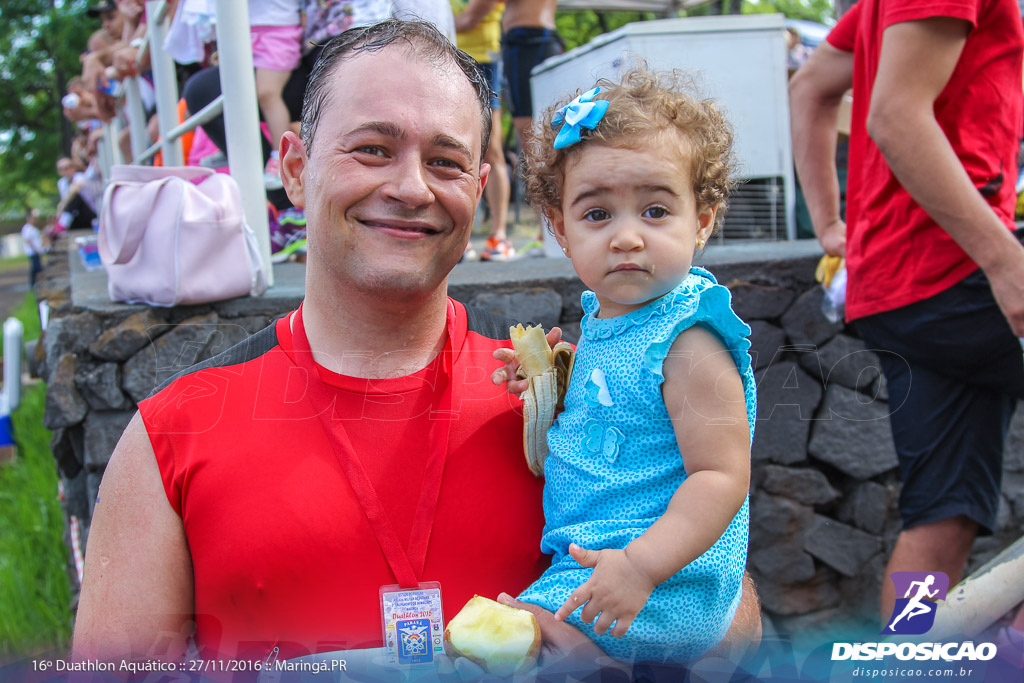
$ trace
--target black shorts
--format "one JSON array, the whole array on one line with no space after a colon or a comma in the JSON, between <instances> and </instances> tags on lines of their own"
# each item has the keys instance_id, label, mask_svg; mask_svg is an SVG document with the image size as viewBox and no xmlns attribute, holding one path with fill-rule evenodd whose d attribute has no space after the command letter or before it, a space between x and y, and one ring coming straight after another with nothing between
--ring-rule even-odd
<instances>
[{"instance_id":1,"label":"black shorts","mask_svg":"<svg viewBox=\"0 0 1024 683\"><path fill-rule=\"evenodd\" d=\"M951 288L925 300L901 308L856 320L854 324L868 347L877 351L888 383L890 418L903 484L899 503L904 529L963 515L977 522L981 535L993 532L999 505L1004 441L1017 400L1024 398L1024 351L996 303L984 273L979 269Z\"/></svg>"},{"instance_id":2,"label":"black shorts","mask_svg":"<svg viewBox=\"0 0 1024 683\"><path fill-rule=\"evenodd\" d=\"M561 38L554 30L537 27L516 27L505 33L502 39L503 66L506 86L507 101L513 117L532 117L534 113L530 85L531 70L547 58L564 53L564 45Z\"/></svg>"},{"instance_id":3,"label":"black shorts","mask_svg":"<svg viewBox=\"0 0 1024 683\"><path fill-rule=\"evenodd\" d=\"M500 60L492 62L478 63L485 76L491 92L490 101L492 110L496 110L501 108L501 98L503 74L502 62Z\"/></svg>"}]
</instances>

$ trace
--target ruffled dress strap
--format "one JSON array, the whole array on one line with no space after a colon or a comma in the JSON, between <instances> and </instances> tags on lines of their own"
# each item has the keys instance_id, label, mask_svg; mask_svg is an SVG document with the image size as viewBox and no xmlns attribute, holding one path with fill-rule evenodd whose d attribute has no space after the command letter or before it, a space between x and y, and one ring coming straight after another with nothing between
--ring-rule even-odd
<instances>
[{"instance_id":1,"label":"ruffled dress strap","mask_svg":"<svg viewBox=\"0 0 1024 683\"><path fill-rule=\"evenodd\" d=\"M656 376L659 384L664 382L663 365L674 341L681 333L695 325L700 325L714 332L730 352L743 381L749 425L752 437L756 420L756 388L749 351L751 347L749 336L752 329L732 310L730 289L718 284L712 274L703 268L692 267L689 276L674 290L658 301L666 301L671 299L671 303L656 307L660 309L674 308L679 317L671 325L663 328L644 351L644 363L646 368Z\"/></svg>"}]
</instances>

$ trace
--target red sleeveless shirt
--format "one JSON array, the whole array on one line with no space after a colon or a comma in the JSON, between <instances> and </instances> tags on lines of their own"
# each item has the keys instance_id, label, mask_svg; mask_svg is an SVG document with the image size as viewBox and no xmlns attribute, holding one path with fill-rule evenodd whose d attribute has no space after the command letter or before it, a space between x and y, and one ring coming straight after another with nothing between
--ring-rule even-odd
<instances>
[{"instance_id":1,"label":"red sleeveless shirt","mask_svg":"<svg viewBox=\"0 0 1024 683\"><path fill-rule=\"evenodd\" d=\"M277 645L282 659L331 650L382 646L378 588L396 581L305 392L306 375L295 362L288 315L233 349L176 377L139 406L155 453L168 499L183 522L194 568L196 641L204 657L262 659ZM527 470L522 448L522 419L518 401L490 382L494 348L510 347L505 321L453 301L450 307L454 380L460 383L434 523L421 580L441 582L445 619L452 617L474 593L494 598L502 590L516 595L541 573L549 561L538 549L543 524L542 483ZM383 380L346 377L319 368L319 378L334 396L334 423L346 431L402 542L407 545L424 472L429 410L440 399L436 375L444 368L437 362L410 376Z\"/></svg>"}]
</instances>

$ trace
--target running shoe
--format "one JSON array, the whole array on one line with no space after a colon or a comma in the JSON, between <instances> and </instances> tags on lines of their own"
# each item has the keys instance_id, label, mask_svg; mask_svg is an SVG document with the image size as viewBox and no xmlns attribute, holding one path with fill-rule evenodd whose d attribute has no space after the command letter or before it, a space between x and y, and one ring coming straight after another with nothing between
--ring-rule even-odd
<instances>
[{"instance_id":1,"label":"running shoe","mask_svg":"<svg viewBox=\"0 0 1024 683\"><path fill-rule=\"evenodd\" d=\"M541 258L545 256L544 246L541 240L536 240L524 245L523 252L526 258Z\"/></svg>"},{"instance_id":2,"label":"running shoe","mask_svg":"<svg viewBox=\"0 0 1024 683\"><path fill-rule=\"evenodd\" d=\"M511 259L516 255L516 251L508 240L492 236L487 239L486 247L480 256L480 261L506 261Z\"/></svg>"},{"instance_id":3,"label":"running shoe","mask_svg":"<svg viewBox=\"0 0 1024 683\"><path fill-rule=\"evenodd\" d=\"M306 223L303 210L293 207L280 212L271 212L268 217L270 222L271 262L276 263L282 263L288 260L292 255L306 252Z\"/></svg>"}]
</instances>

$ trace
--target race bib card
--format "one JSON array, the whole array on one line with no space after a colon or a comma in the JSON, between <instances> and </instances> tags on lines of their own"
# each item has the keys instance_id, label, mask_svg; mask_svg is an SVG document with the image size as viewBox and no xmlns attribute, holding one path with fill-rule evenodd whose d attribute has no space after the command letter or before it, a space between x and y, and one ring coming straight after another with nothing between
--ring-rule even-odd
<instances>
[{"instance_id":1,"label":"race bib card","mask_svg":"<svg viewBox=\"0 0 1024 683\"><path fill-rule=\"evenodd\" d=\"M442 610L440 584L436 582L421 582L418 588L402 589L398 585L382 586L380 592L384 645L388 663L402 665L432 663L436 654L443 653L443 641L444 626Z\"/></svg>"}]
</instances>

